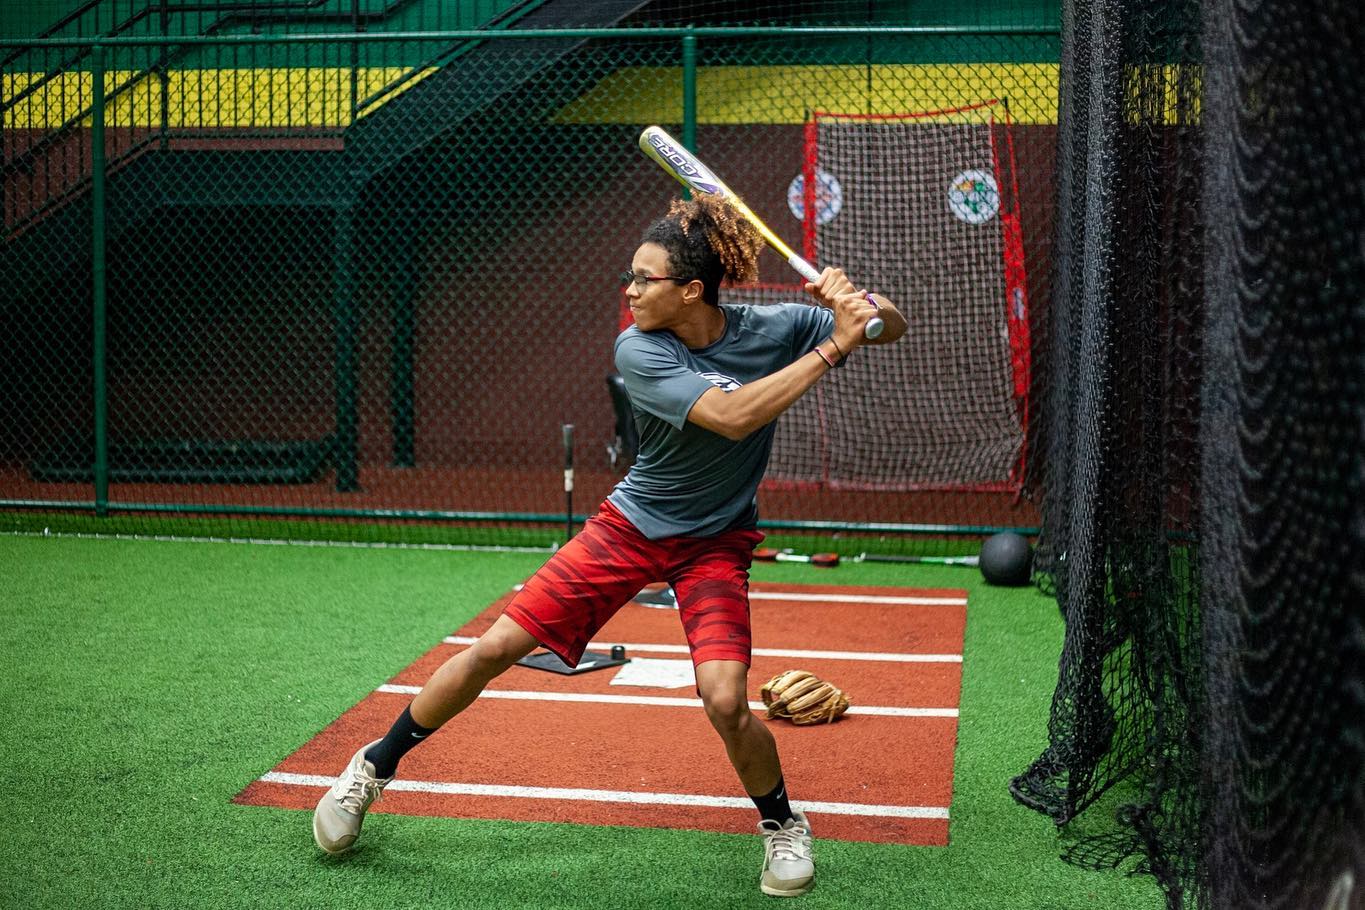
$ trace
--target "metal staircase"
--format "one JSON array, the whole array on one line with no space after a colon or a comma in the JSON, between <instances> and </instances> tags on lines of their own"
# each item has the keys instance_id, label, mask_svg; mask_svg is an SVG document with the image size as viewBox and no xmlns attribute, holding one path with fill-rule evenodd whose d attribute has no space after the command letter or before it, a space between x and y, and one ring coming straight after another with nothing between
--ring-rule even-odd
<instances>
[{"instance_id":1,"label":"metal staircase","mask_svg":"<svg viewBox=\"0 0 1365 910\"><path fill-rule=\"evenodd\" d=\"M3 189L3 237L14 237L89 189L92 163L91 47L16 49L0 61L8 92L0 105L0 122L5 128L0 178ZM359 82L349 79L350 98L333 99L341 114L329 126L227 127L216 121L211 98L200 88L197 123L188 122L182 96L178 111L172 85L174 74L203 70L205 49L190 45L111 48L105 70L105 158L109 173L116 173L150 150L291 148L340 152L346 129L422 68L410 67L369 97L358 97ZM189 4L150 0L134 11L116 0L89 0L42 32L40 38L130 38L228 35L239 32L330 30L369 31L411 26L429 0L341 0L282 0L266 3L219 0ZM457 22L459 27L496 29L541 4L536 0L505 2L484 22ZM257 62L253 58L233 63L248 70ZM353 72L359 62L350 54Z\"/></svg>"},{"instance_id":2,"label":"metal staircase","mask_svg":"<svg viewBox=\"0 0 1365 910\"><path fill-rule=\"evenodd\" d=\"M0 119L6 128L0 167L4 209L0 248L0 313L7 305L62 306L71 292L69 276L91 272L92 151L90 64L105 62L105 222L108 243L154 231L156 218L198 206L314 209L332 250L336 369L336 425L329 442L339 491L357 490L355 270L362 247L356 226L363 193L427 148L457 133L462 124L519 91L545 91L559 62L584 43L579 37L524 41L465 40L443 46L422 44L430 53L387 70L383 82L359 79L361 55L355 45L326 46L349 66L338 110L328 122L271 126L207 118L189 123L176 105L175 75L203 71L204 45L159 46L134 54L123 44L105 50L107 61L92 61L89 48L72 48L52 65L19 52L0 62L6 88ZM113 0L90 0L44 34L52 38L80 28L101 37L229 34L238 29L303 28L403 31L429 0L393 0L365 9L380 0L300 0L265 4L240 0L153 0L116 22L109 22ZM637 0L525 0L507 3L476 25L480 30L609 27L646 4ZM411 463L411 414L395 417L395 464ZM57 110L34 108L49 97L59 98ZM410 387L410 364L395 373ZM61 90L64 82L81 88L75 94ZM68 96L81 99L66 110Z\"/></svg>"}]
</instances>

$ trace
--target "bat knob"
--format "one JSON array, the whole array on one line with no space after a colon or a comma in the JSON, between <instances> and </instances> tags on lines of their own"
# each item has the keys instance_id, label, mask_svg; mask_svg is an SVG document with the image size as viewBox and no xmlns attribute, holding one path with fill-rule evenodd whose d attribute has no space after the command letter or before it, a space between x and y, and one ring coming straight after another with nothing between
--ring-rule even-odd
<instances>
[{"instance_id":1,"label":"bat knob","mask_svg":"<svg viewBox=\"0 0 1365 910\"><path fill-rule=\"evenodd\" d=\"M864 334L867 339L876 339L881 335L884 328L884 321L880 318L874 317L865 324Z\"/></svg>"}]
</instances>

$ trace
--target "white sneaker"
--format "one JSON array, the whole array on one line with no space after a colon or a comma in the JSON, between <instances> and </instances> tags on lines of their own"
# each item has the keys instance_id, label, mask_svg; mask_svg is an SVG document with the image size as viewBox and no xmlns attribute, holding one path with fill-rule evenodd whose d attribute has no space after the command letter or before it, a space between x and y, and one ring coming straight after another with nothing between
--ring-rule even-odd
<instances>
[{"instance_id":1,"label":"white sneaker","mask_svg":"<svg viewBox=\"0 0 1365 910\"><path fill-rule=\"evenodd\" d=\"M758 827L765 840L765 857L760 882L761 892L772 896L791 897L806 893L813 886L815 871L812 854L812 838L808 821L803 813L794 811L794 817L781 825L771 820L760 821Z\"/></svg>"},{"instance_id":2,"label":"white sneaker","mask_svg":"<svg viewBox=\"0 0 1365 910\"><path fill-rule=\"evenodd\" d=\"M328 792L324 794L317 805L313 818L313 830L315 841L321 849L330 854L342 853L352 848L360 833L365 813L384 788L394 778L380 779L376 777L374 764L364 758L365 752L379 741L375 741L361 748L352 758L347 768Z\"/></svg>"}]
</instances>

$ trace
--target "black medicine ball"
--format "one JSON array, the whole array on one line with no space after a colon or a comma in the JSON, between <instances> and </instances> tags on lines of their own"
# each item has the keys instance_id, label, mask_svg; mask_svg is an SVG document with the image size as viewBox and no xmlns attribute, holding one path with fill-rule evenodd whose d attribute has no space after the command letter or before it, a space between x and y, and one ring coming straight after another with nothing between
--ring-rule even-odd
<instances>
[{"instance_id":1,"label":"black medicine ball","mask_svg":"<svg viewBox=\"0 0 1365 910\"><path fill-rule=\"evenodd\" d=\"M1032 560L1032 549L1026 537L1015 532L1001 532L987 538L982 545L979 558L979 567L985 580L990 584L1004 586L1018 586L1028 584L1031 578Z\"/></svg>"}]
</instances>

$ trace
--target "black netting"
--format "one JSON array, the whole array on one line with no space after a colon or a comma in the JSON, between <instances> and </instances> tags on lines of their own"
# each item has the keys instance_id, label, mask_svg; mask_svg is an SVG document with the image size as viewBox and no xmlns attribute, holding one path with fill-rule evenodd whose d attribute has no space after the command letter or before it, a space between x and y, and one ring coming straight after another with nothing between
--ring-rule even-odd
<instances>
[{"instance_id":1,"label":"black netting","mask_svg":"<svg viewBox=\"0 0 1365 910\"><path fill-rule=\"evenodd\" d=\"M1153 787L1116 842L1091 861L1112 862L1144 852L1147 838L1192 839L1199 819L1186 816L1180 777L1197 765L1197 743L1181 737L1192 721L1199 663L1194 558L1197 515L1198 401L1203 320L1198 112L1197 3L1162 4L1082 3L1067 9L1059 161L1059 229L1046 372L1038 376L1045 405L1044 529L1036 566L1063 606L1069 624L1046 753L1011 786L1019 799L1066 823L1135 771ZM1189 869L1155 868L1165 884L1176 884Z\"/></svg>"},{"instance_id":2,"label":"black netting","mask_svg":"<svg viewBox=\"0 0 1365 910\"><path fill-rule=\"evenodd\" d=\"M1360 60L1365 14L1356 3L1271 0L1248 4L1219 1L1206 14L1209 196L1226 200L1222 215L1209 221L1209 318L1206 370L1220 379L1204 389L1204 435L1204 467L1201 597L1205 609L1209 723L1202 764L1209 836L1205 887L1209 906L1221 908L1365 908L1365 306L1365 134L1353 115L1365 102Z\"/></svg>"},{"instance_id":3,"label":"black netting","mask_svg":"<svg viewBox=\"0 0 1365 910\"><path fill-rule=\"evenodd\" d=\"M1361 907L1362 894L1362 592L1363 360L1361 130L1348 122L1365 89L1353 54L1363 36L1361 12L1347 5L1116 0L1064 6L1054 288L1049 329L1035 346L1035 402L1048 413L1033 437L1047 452L1030 476L1044 495L1039 582L1057 593L1068 624L1045 753L1010 785L1017 799L1079 829L1067 856L1076 863L1154 874L1172 907Z\"/></svg>"}]
</instances>

